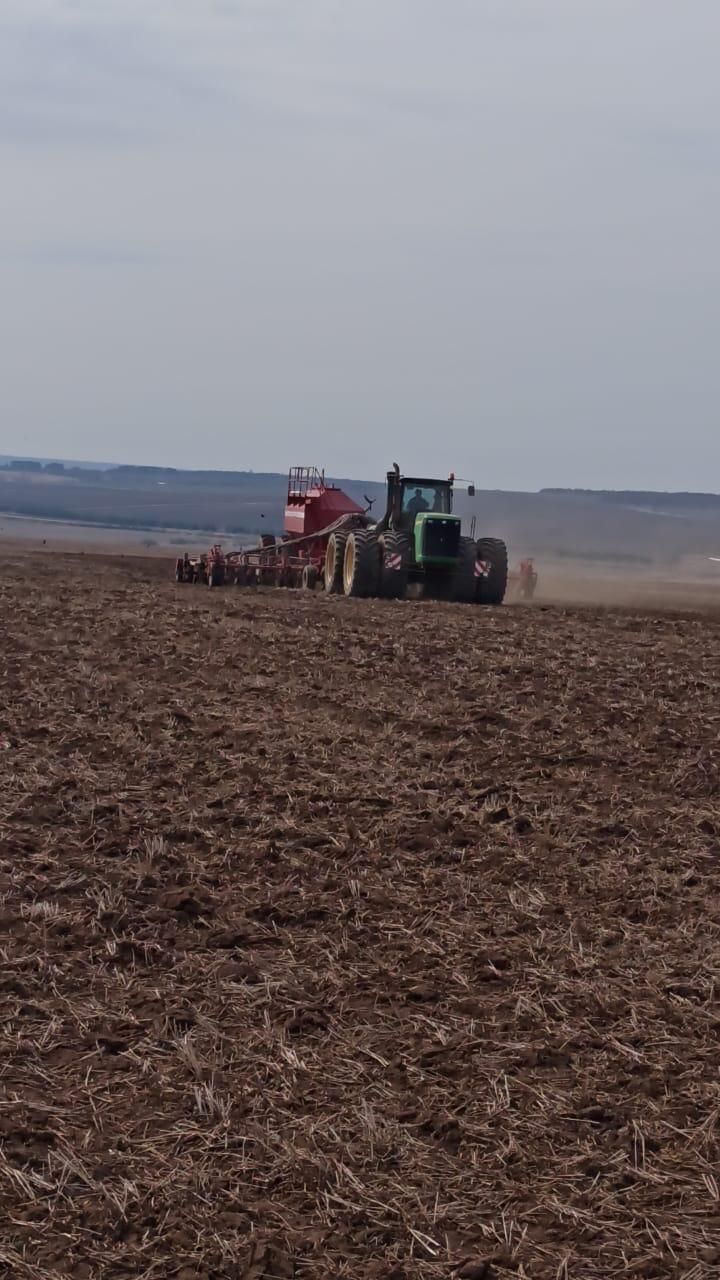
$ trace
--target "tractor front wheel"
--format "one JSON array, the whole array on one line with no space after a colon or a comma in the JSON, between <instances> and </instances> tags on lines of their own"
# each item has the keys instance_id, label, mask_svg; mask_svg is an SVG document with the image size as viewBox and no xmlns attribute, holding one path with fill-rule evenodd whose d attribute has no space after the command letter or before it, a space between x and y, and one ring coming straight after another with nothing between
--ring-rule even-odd
<instances>
[{"instance_id":1,"label":"tractor front wheel","mask_svg":"<svg viewBox=\"0 0 720 1280\"><path fill-rule=\"evenodd\" d=\"M343 584L344 594L349 597L363 597L374 596L377 592L379 576L379 551L377 537L373 530L364 529L351 532L346 541L343 568Z\"/></svg>"},{"instance_id":2,"label":"tractor front wheel","mask_svg":"<svg viewBox=\"0 0 720 1280\"><path fill-rule=\"evenodd\" d=\"M303 590L311 591L315 591L318 574L317 568L313 565L305 565L302 570L301 584Z\"/></svg>"},{"instance_id":3,"label":"tractor front wheel","mask_svg":"<svg viewBox=\"0 0 720 1280\"><path fill-rule=\"evenodd\" d=\"M476 560L476 548L473 539L466 537L461 537L459 551L453 581L453 600L464 603L474 603L476 596L476 578L475 574Z\"/></svg>"},{"instance_id":4,"label":"tractor front wheel","mask_svg":"<svg viewBox=\"0 0 720 1280\"><path fill-rule=\"evenodd\" d=\"M390 531L383 536L381 546L380 589L380 595L387 599L403 599L406 593L408 582L408 572L411 555L411 546L409 538L402 532Z\"/></svg>"}]
</instances>

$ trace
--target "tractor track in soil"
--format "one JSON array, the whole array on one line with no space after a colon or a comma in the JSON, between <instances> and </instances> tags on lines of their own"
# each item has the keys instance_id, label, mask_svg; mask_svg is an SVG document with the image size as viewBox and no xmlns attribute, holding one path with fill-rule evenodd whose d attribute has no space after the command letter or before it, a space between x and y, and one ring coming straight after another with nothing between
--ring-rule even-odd
<instances>
[{"instance_id":1,"label":"tractor track in soil","mask_svg":"<svg viewBox=\"0 0 720 1280\"><path fill-rule=\"evenodd\" d=\"M26 554L2 578L0 897L0 1273L23 1280L177 1277L181 1280L504 1277L712 1277L719 1266L720 774L720 624L715 616L551 607L484 610L448 605L350 601L286 592L207 591L172 585L167 562Z\"/></svg>"}]
</instances>

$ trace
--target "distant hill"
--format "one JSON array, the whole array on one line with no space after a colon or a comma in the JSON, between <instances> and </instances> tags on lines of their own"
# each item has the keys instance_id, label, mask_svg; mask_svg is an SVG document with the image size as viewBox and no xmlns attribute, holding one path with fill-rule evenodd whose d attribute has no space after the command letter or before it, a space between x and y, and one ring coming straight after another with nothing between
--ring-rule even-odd
<instances>
[{"instance_id":1,"label":"distant hill","mask_svg":"<svg viewBox=\"0 0 720 1280\"><path fill-rule=\"evenodd\" d=\"M0 510L7 513L135 529L214 530L241 542L263 531L281 531L287 481L286 474L245 471L178 470L174 468L88 464L50 460L8 458L0 467ZM505 537L513 556L528 554L558 558L606 559L629 564L673 563L687 556L720 555L720 495L548 488L535 493L479 490L473 500L459 490L455 507L468 524L475 516L477 533ZM374 500L376 513L383 510L384 482L340 479L335 481L363 506L365 496Z\"/></svg>"},{"instance_id":2,"label":"distant hill","mask_svg":"<svg viewBox=\"0 0 720 1280\"><path fill-rule=\"evenodd\" d=\"M112 468L115 464L109 463L87 462L80 460L73 460L50 458L28 458L27 454L0 455L0 466L6 466L11 463L18 463L22 461L29 461L33 463L38 463L42 466L59 464L65 467L83 470L106 470Z\"/></svg>"}]
</instances>

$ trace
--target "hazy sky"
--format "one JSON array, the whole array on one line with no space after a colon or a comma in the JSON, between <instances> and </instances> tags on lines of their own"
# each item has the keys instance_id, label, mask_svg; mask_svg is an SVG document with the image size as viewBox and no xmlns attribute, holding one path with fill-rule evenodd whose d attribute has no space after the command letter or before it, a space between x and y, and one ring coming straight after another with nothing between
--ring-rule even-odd
<instances>
[{"instance_id":1,"label":"hazy sky","mask_svg":"<svg viewBox=\"0 0 720 1280\"><path fill-rule=\"evenodd\" d=\"M290 463L314 462L335 473L379 478L395 458L408 470L455 471L487 486L531 488L549 484L720 489L720 142L720 0L0 0L0 452L181 465L284 470Z\"/></svg>"}]
</instances>

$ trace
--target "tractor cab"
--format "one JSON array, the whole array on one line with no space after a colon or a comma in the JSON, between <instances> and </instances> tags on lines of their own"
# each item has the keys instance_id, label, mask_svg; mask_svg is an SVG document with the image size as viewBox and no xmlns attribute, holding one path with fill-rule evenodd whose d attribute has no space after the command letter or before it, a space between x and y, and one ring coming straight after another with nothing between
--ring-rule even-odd
<instances>
[{"instance_id":1,"label":"tractor cab","mask_svg":"<svg viewBox=\"0 0 720 1280\"><path fill-rule=\"evenodd\" d=\"M453 489L455 477L451 474L447 479L402 476L397 465L387 473L387 507L381 526L385 529L404 534L408 539L411 565L419 569L444 569L456 562L460 548L461 518L453 514Z\"/></svg>"},{"instance_id":2,"label":"tractor cab","mask_svg":"<svg viewBox=\"0 0 720 1280\"><path fill-rule=\"evenodd\" d=\"M452 514L452 487L449 481L433 481L404 477L401 481L396 526L410 529L414 524L416 516L428 512L435 514L448 515Z\"/></svg>"},{"instance_id":3,"label":"tractor cab","mask_svg":"<svg viewBox=\"0 0 720 1280\"><path fill-rule=\"evenodd\" d=\"M396 463L394 470L387 472L387 500L385 516L382 522L385 527L399 531L412 532L417 516L429 513L447 516L452 514L454 477L450 477L446 480L402 476Z\"/></svg>"}]
</instances>

